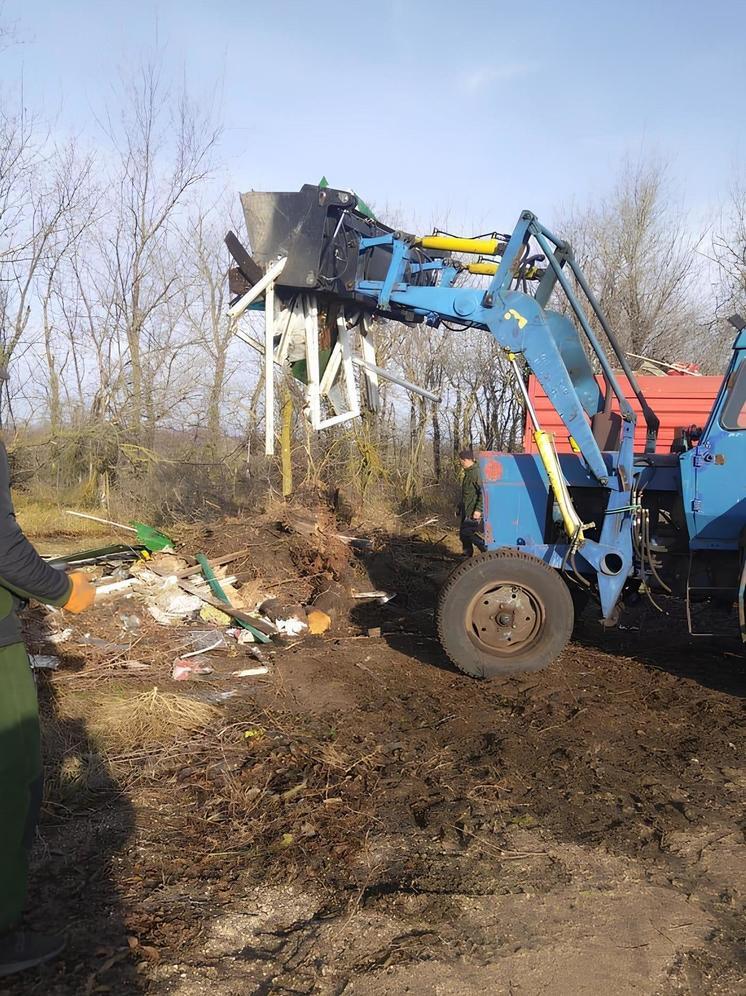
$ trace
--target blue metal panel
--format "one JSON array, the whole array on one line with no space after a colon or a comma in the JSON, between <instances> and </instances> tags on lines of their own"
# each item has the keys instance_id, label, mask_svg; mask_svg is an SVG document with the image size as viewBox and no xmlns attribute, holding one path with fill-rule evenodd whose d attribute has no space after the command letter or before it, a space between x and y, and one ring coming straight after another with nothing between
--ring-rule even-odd
<instances>
[{"instance_id":1,"label":"blue metal panel","mask_svg":"<svg viewBox=\"0 0 746 996\"><path fill-rule=\"evenodd\" d=\"M488 451L479 454L480 471L483 489L485 539L489 550L507 546L521 548L544 543L546 538L544 534L549 506L549 486L544 469L538 455L518 454L514 455Z\"/></svg>"},{"instance_id":2,"label":"blue metal panel","mask_svg":"<svg viewBox=\"0 0 746 996\"><path fill-rule=\"evenodd\" d=\"M737 549L742 531L746 525L746 428L738 430L725 428L721 421L732 378L746 360L746 344L743 348L736 348L732 362L726 375L699 445L687 453L686 476L682 470L682 486L692 549ZM742 338L746 341L746 336L742 332L736 340L736 346Z\"/></svg>"},{"instance_id":3,"label":"blue metal panel","mask_svg":"<svg viewBox=\"0 0 746 996\"><path fill-rule=\"evenodd\" d=\"M582 405L589 417L603 410L603 396L596 380L587 355L582 345L577 329L567 316L548 310L545 313L549 330L556 343Z\"/></svg>"}]
</instances>

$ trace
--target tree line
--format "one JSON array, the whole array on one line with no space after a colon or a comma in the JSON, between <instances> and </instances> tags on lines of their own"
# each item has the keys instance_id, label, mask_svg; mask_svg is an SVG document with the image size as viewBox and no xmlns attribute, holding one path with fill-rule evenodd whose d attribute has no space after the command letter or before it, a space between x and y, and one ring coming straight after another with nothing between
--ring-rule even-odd
<instances>
[{"instance_id":1,"label":"tree line","mask_svg":"<svg viewBox=\"0 0 746 996\"><path fill-rule=\"evenodd\" d=\"M264 416L257 355L235 340L228 321L226 229L242 230L237 193L220 187L221 130L213 114L183 91L170 90L157 63L144 66L121 88L114 106L97 121L100 136L95 152L76 139L61 144L40 112L29 111L13 88L0 91L0 414L19 480L60 498L72 491L91 504L150 502L162 514L182 515L204 502L237 501L252 489L282 490L279 466L265 460L260 440ZM746 187L736 178L716 223L697 231L677 200L665 165L653 159L621 163L616 181L604 198L557 212L551 226L569 239L621 343L630 354L676 363L697 362L706 373L721 371L731 340L722 320L735 311L746 313ZM307 429L300 386L289 377L277 398L295 487L345 481L358 496L383 488L399 501L415 502L454 476L454 454L464 445L509 449L521 447L523 404L498 347L484 332L380 324L376 331L379 361L443 398L440 405L384 387L381 413L317 437Z\"/></svg>"}]
</instances>

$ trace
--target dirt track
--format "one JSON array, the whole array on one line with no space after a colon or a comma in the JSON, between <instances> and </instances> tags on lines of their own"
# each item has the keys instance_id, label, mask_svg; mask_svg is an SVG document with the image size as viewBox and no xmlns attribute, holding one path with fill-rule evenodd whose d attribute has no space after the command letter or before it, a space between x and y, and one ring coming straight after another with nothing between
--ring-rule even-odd
<instances>
[{"instance_id":1,"label":"dirt track","mask_svg":"<svg viewBox=\"0 0 746 996\"><path fill-rule=\"evenodd\" d=\"M275 673L225 706L225 723L217 734L161 758L147 757L115 798L103 791L48 813L35 881L35 918L49 926L51 910L70 927L70 956L55 968L0 992L16 994L154 993L178 996L313 993L353 996L413 994L741 994L746 970L744 807L746 792L743 665L731 649L689 641L676 619L664 618L644 634L624 631L604 635L588 622L559 665L543 673L484 685L452 671L432 637L426 550L414 582L397 575L403 597L379 612L388 629L406 631L379 639L328 636L278 652ZM375 583L396 572L396 552L367 562ZM444 563L433 558L428 565L437 576Z\"/></svg>"}]
</instances>

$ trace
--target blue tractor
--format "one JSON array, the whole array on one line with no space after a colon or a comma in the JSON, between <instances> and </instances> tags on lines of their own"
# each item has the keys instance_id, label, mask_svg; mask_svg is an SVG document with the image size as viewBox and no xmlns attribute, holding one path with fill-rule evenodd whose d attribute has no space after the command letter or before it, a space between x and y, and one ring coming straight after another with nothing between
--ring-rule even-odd
<instances>
[{"instance_id":1,"label":"blue tractor","mask_svg":"<svg viewBox=\"0 0 746 996\"><path fill-rule=\"evenodd\" d=\"M381 225L352 192L307 185L298 193L242 195L253 252L251 259L233 236L235 293L251 298L251 286L271 265L283 267L275 283L279 298L315 294L323 309L342 308L358 322L373 314L409 323L485 329L503 349L523 393L536 444L536 454L480 453L487 552L458 566L442 588L437 611L438 635L449 658L467 674L484 678L544 668L562 653L572 633L576 611L591 598L599 603L602 622L614 626L627 595L659 593L684 600L691 629L693 604L712 599L732 609L746 642L746 322L738 315L730 320L736 331L733 355L708 420L701 432L683 440L678 452L656 452L658 422L568 244L543 226L531 212L523 212L511 234L464 239L442 234L419 237ZM528 366L565 425L574 452L558 456L551 435L541 429L526 390L523 371ZM644 452L634 452L636 415L614 372L623 370L647 423ZM489 278L484 287L461 285L463 271ZM613 356L602 347L601 332Z\"/></svg>"}]
</instances>

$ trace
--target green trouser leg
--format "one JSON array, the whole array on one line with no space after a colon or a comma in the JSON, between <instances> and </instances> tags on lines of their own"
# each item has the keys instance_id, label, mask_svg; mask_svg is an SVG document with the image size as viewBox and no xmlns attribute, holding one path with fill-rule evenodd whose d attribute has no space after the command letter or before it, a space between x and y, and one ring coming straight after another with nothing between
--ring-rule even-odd
<instances>
[{"instance_id":1,"label":"green trouser leg","mask_svg":"<svg viewBox=\"0 0 746 996\"><path fill-rule=\"evenodd\" d=\"M27 855L33 836L40 798L42 768L38 708L35 684L24 644L0 647L0 931L12 926L20 916L26 896L27 880Z\"/></svg>"}]
</instances>

